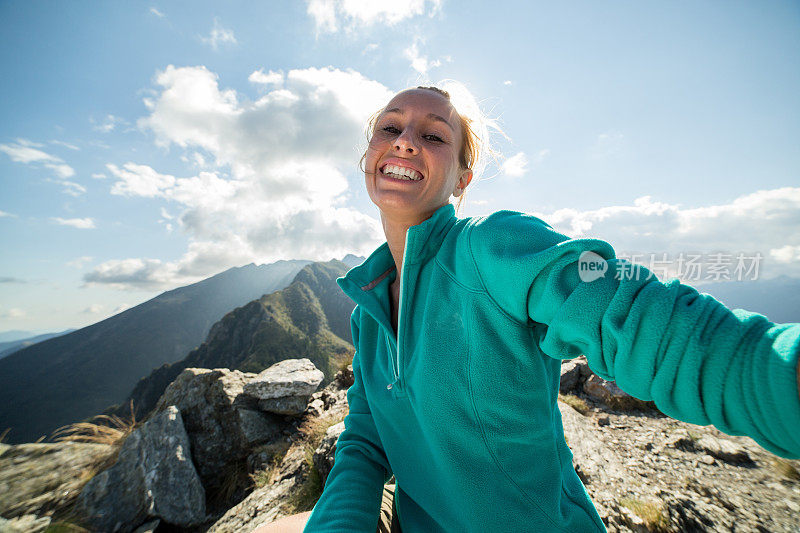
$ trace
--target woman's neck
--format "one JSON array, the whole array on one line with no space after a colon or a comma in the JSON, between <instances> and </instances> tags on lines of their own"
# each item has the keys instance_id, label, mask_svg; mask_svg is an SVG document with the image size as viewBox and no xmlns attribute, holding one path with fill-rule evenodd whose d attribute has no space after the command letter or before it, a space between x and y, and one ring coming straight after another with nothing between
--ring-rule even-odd
<instances>
[{"instance_id":1,"label":"woman's neck","mask_svg":"<svg viewBox=\"0 0 800 533\"><path fill-rule=\"evenodd\" d=\"M382 224L387 243L394 260L397 271L396 283L399 284L400 276L402 271L406 234L409 227L416 224L409 221L401 221L387 217L382 214L381 219Z\"/></svg>"},{"instance_id":2,"label":"woman's neck","mask_svg":"<svg viewBox=\"0 0 800 533\"><path fill-rule=\"evenodd\" d=\"M400 284L400 275L403 270L403 254L405 253L406 241L406 234L411 226L416 226L431 217L430 213L428 216L418 215L415 217L405 217L388 215L381 210L381 223L386 240L397 270L397 276L395 283Z\"/></svg>"},{"instance_id":3,"label":"woman's neck","mask_svg":"<svg viewBox=\"0 0 800 533\"><path fill-rule=\"evenodd\" d=\"M397 216L381 211L380 215L382 225L388 246L393 257L397 270L396 282L399 286L400 277L402 270L406 236L408 228L423 222L432 216L435 211L427 214L418 214L414 216Z\"/></svg>"}]
</instances>

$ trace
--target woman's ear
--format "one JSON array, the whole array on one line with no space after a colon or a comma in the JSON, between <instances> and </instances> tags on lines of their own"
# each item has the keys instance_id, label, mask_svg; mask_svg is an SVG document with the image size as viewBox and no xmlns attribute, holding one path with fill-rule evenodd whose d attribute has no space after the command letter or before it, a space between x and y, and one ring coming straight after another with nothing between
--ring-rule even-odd
<instances>
[{"instance_id":1,"label":"woman's ear","mask_svg":"<svg viewBox=\"0 0 800 533\"><path fill-rule=\"evenodd\" d=\"M471 169L464 169L461 174L456 184L455 188L453 192L453 196L458 197L462 195L465 189L471 181L473 176L473 173Z\"/></svg>"}]
</instances>

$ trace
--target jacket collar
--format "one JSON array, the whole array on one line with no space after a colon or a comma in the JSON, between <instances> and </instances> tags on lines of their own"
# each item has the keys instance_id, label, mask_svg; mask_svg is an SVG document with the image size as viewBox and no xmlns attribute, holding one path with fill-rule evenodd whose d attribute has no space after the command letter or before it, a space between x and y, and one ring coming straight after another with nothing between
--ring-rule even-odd
<instances>
[{"instance_id":1,"label":"jacket collar","mask_svg":"<svg viewBox=\"0 0 800 533\"><path fill-rule=\"evenodd\" d=\"M431 217L419 224L409 228L407 232L404 268L426 261L438 251L445 236L456 220L454 206L449 203L436 210ZM338 278L337 282L344 292L358 304L364 301L365 293L369 293L385 279L394 273L396 269L395 263L388 246L385 241L360 265L353 268L342 278Z\"/></svg>"}]
</instances>

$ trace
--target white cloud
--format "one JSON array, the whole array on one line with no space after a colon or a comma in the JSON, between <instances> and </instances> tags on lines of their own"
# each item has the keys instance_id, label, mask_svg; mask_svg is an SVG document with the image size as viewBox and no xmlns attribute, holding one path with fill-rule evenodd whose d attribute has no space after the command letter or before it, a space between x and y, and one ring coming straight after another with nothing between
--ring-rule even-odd
<instances>
[{"instance_id":1,"label":"white cloud","mask_svg":"<svg viewBox=\"0 0 800 533\"><path fill-rule=\"evenodd\" d=\"M86 188L82 185L71 181L64 180L56 182L63 186L63 192L72 196L77 197L86 192Z\"/></svg>"},{"instance_id":2,"label":"white cloud","mask_svg":"<svg viewBox=\"0 0 800 533\"><path fill-rule=\"evenodd\" d=\"M382 24L391 26L409 18L423 14L431 16L437 12L441 5L441 0L307 0L307 12L314 20L317 33L333 33L344 27L349 33L372 25Z\"/></svg>"},{"instance_id":3,"label":"white cloud","mask_svg":"<svg viewBox=\"0 0 800 533\"><path fill-rule=\"evenodd\" d=\"M166 15L155 7L151 7L149 11L152 14L159 18L164 18L165 16Z\"/></svg>"},{"instance_id":4,"label":"white cloud","mask_svg":"<svg viewBox=\"0 0 800 533\"><path fill-rule=\"evenodd\" d=\"M17 215L0 210L0 218L4 217L8 217L17 218Z\"/></svg>"},{"instance_id":5,"label":"white cloud","mask_svg":"<svg viewBox=\"0 0 800 533\"><path fill-rule=\"evenodd\" d=\"M53 144L59 145L75 151L79 151L81 149L77 146L63 141L57 140L51 140L50 143Z\"/></svg>"},{"instance_id":6,"label":"white cloud","mask_svg":"<svg viewBox=\"0 0 800 533\"><path fill-rule=\"evenodd\" d=\"M163 264L160 260L152 259L125 259L107 261L98 266L91 272L84 276L84 281L88 284L106 284L119 289L156 289L171 283L175 274L174 270Z\"/></svg>"},{"instance_id":7,"label":"white cloud","mask_svg":"<svg viewBox=\"0 0 800 533\"><path fill-rule=\"evenodd\" d=\"M148 166L131 163L126 163L122 169L113 164L105 165L112 175L120 180L114 183L111 189L111 193L116 195L133 196L154 197L162 194L163 191L173 186L175 182L175 177L170 175L163 175L158 173Z\"/></svg>"},{"instance_id":8,"label":"white cloud","mask_svg":"<svg viewBox=\"0 0 800 533\"><path fill-rule=\"evenodd\" d=\"M56 176L63 179L71 177L75 174L74 169L68 165L60 158L47 153L36 148L43 145L23 139L17 139L17 144L0 144L0 151L5 153L15 162L26 164L39 164L55 172Z\"/></svg>"},{"instance_id":9,"label":"white cloud","mask_svg":"<svg viewBox=\"0 0 800 533\"><path fill-rule=\"evenodd\" d=\"M521 177L527 172L529 161L525 153L521 151L504 161L501 168L502 173L510 177Z\"/></svg>"},{"instance_id":10,"label":"white cloud","mask_svg":"<svg viewBox=\"0 0 800 533\"><path fill-rule=\"evenodd\" d=\"M85 265L93 260L93 257L89 256L82 256L74 259L66 263L67 266L74 268L80 269Z\"/></svg>"},{"instance_id":11,"label":"white cloud","mask_svg":"<svg viewBox=\"0 0 800 533\"><path fill-rule=\"evenodd\" d=\"M765 278L784 274L800 278L800 188L785 187L771 190L763 190L739 197L727 204L690 208L655 201L648 196L637 199L633 205L605 207L588 211L564 209L547 214L535 213L559 231L572 237L595 237L610 242L618 252L633 253L667 253L672 255L693 253L710 254L720 252L734 255L760 253L764 258L762 266Z\"/></svg>"},{"instance_id":12,"label":"white cloud","mask_svg":"<svg viewBox=\"0 0 800 533\"><path fill-rule=\"evenodd\" d=\"M419 38L415 38L412 44L404 50L405 57L410 60L412 68L420 74L425 76L430 68L441 66L441 60L436 60L430 61L427 57L420 54L419 50L419 46L423 41Z\"/></svg>"},{"instance_id":13,"label":"white cloud","mask_svg":"<svg viewBox=\"0 0 800 533\"><path fill-rule=\"evenodd\" d=\"M130 308L130 304L124 303L123 303L119 305L113 310L112 315L115 315L124 311Z\"/></svg>"},{"instance_id":14,"label":"white cloud","mask_svg":"<svg viewBox=\"0 0 800 533\"><path fill-rule=\"evenodd\" d=\"M90 118L90 121L93 125L93 129L105 133L109 133L115 129L119 125L124 125L128 122L121 118L111 114L108 114L103 120L98 123L94 118Z\"/></svg>"},{"instance_id":15,"label":"white cloud","mask_svg":"<svg viewBox=\"0 0 800 533\"><path fill-rule=\"evenodd\" d=\"M620 154L625 150L626 144L625 136L620 132L611 130L606 132L599 134L594 144L590 149L590 156L595 159L602 159L616 156Z\"/></svg>"},{"instance_id":16,"label":"white cloud","mask_svg":"<svg viewBox=\"0 0 800 533\"><path fill-rule=\"evenodd\" d=\"M85 308L82 312L82 313L87 314L99 314L103 312L104 306L101 304L91 304L91 305Z\"/></svg>"},{"instance_id":17,"label":"white cloud","mask_svg":"<svg viewBox=\"0 0 800 533\"><path fill-rule=\"evenodd\" d=\"M512 81L510 80L506 80L502 83L507 86L508 86L512 85Z\"/></svg>"},{"instance_id":18,"label":"white cloud","mask_svg":"<svg viewBox=\"0 0 800 533\"><path fill-rule=\"evenodd\" d=\"M91 176L92 178L97 179L106 179L107 177L105 174L101 173L93 173Z\"/></svg>"},{"instance_id":19,"label":"white cloud","mask_svg":"<svg viewBox=\"0 0 800 533\"><path fill-rule=\"evenodd\" d=\"M380 46L376 43L368 43L362 52L362 55L365 55L374 51Z\"/></svg>"},{"instance_id":20,"label":"white cloud","mask_svg":"<svg viewBox=\"0 0 800 533\"><path fill-rule=\"evenodd\" d=\"M533 162L536 166L537 165L541 164L549 155L551 150L547 149L540 149L533 157Z\"/></svg>"},{"instance_id":21,"label":"white cloud","mask_svg":"<svg viewBox=\"0 0 800 533\"><path fill-rule=\"evenodd\" d=\"M351 253L368 253L380 242L379 222L351 208L342 207L349 189L346 175L354 172L360 155L355 147L363 141L363 128L367 118L393 95L382 85L354 72L329 68L293 70L285 74L281 87L272 87L255 102L240 98L235 91L219 88L217 76L203 67L169 68L155 76L160 92L145 101L150 113L138 122L141 128L154 132L156 142L164 147L179 146L188 156L201 151L213 172L200 172L195 176L175 177L133 162L106 165L113 179L112 190L115 194L166 199L179 208L162 212L161 222L170 230L175 222L190 238L189 248L179 260L163 264L152 259L127 259L125 265L130 278L119 277L120 263L101 265L87 282L166 288L197 280L234 265L290 258L327 259Z\"/></svg>"},{"instance_id":22,"label":"white cloud","mask_svg":"<svg viewBox=\"0 0 800 533\"><path fill-rule=\"evenodd\" d=\"M23 309L15 308L11 308L7 310L0 310L0 318L19 319L26 318L27 314Z\"/></svg>"},{"instance_id":23,"label":"white cloud","mask_svg":"<svg viewBox=\"0 0 800 533\"><path fill-rule=\"evenodd\" d=\"M262 68L250 74L248 81L258 84L267 85L281 85L283 81L284 76L282 71L274 71L270 70L268 73L264 73Z\"/></svg>"},{"instance_id":24,"label":"white cloud","mask_svg":"<svg viewBox=\"0 0 800 533\"><path fill-rule=\"evenodd\" d=\"M210 45L216 52L221 44L238 44L233 31L222 27L217 18L215 18L213 27L208 37L201 37L202 41Z\"/></svg>"},{"instance_id":25,"label":"white cloud","mask_svg":"<svg viewBox=\"0 0 800 533\"><path fill-rule=\"evenodd\" d=\"M44 144L32 141L22 138L17 138L16 140L19 144L24 146L41 148L44 147Z\"/></svg>"},{"instance_id":26,"label":"white cloud","mask_svg":"<svg viewBox=\"0 0 800 533\"><path fill-rule=\"evenodd\" d=\"M54 217L51 219L61 225L69 226L81 229L93 229L96 227L93 218L79 218L65 219L58 217Z\"/></svg>"},{"instance_id":27,"label":"white cloud","mask_svg":"<svg viewBox=\"0 0 800 533\"><path fill-rule=\"evenodd\" d=\"M793 263L800 262L800 245L788 245L770 250L770 254L773 259L781 263Z\"/></svg>"}]
</instances>

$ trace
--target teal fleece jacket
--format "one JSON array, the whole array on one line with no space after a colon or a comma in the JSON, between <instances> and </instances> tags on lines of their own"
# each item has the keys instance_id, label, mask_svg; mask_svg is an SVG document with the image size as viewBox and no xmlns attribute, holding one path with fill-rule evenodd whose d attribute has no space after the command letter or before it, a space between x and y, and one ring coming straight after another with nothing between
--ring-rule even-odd
<instances>
[{"instance_id":1,"label":"teal fleece jacket","mask_svg":"<svg viewBox=\"0 0 800 533\"><path fill-rule=\"evenodd\" d=\"M349 413L337 446L335 464L304 531L311 532L375 532L383 485L395 474L397 515L404 533L518 531L600 532L606 530L574 469L557 404L561 360L585 354L593 371L639 399L652 400L666 415L697 424L712 424L728 434L746 434L777 455L800 458L800 405L796 377L800 337L800 324L774 324L762 315L727 308L713 298L675 280L662 284L645 269L617 259L610 244L597 239L569 239L536 217L504 210L482 218L457 219L450 203L407 232L401 283L397 338L390 320L389 285L398 275L386 242L365 261L337 281L357 305L352 315L354 385L348 391ZM580 281L577 258L589 250L607 260L607 274L591 282Z\"/></svg>"}]
</instances>

